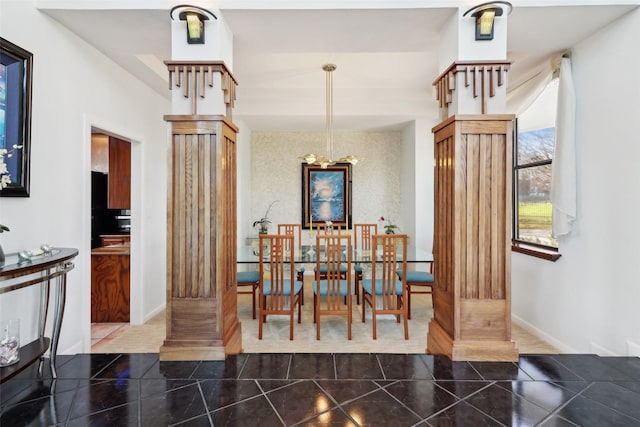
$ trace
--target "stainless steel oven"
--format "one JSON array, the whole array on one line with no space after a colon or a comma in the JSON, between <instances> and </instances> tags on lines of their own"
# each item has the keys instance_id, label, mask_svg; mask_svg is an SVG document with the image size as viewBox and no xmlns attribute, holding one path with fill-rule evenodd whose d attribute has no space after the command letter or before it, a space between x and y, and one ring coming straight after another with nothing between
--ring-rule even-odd
<instances>
[{"instance_id":1,"label":"stainless steel oven","mask_svg":"<svg viewBox=\"0 0 640 427\"><path fill-rule=\"evenodd\" d=\"M122 210L120 214L114 215L115 223L115 231L119 233L130 233L131 225L131 216L129 210Z\"/></svg>"}]
</instances>

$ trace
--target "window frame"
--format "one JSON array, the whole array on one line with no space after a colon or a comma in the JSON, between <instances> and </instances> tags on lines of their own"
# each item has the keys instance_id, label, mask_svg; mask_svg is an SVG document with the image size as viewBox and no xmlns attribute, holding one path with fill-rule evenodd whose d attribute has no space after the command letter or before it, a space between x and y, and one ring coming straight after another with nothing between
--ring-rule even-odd
<instances>
[{"instance_id":1,"label":"window frame","mask_svg":"<svg viewBox=\"0 0 640 427\"><path fill-rule=\"evenodd\" d=\"M518 239L519 233L518 221L519 217L518 188L518 171L531 168L549 165L553 164L553 158L531 162L524 164L518 164L518 145L519 141L518 134L518 120L516 117L513 124L513 142L512 165L512 252L520 253L555 262L561 255L556 247L534 243Z\"/></svg>"}]
</instances>

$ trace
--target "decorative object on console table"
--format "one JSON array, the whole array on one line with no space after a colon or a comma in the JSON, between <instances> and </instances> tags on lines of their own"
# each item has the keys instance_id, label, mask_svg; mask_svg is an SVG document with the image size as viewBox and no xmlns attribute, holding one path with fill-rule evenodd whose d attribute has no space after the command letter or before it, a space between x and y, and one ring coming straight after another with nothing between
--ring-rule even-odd
<instances>
[{"instance_id":1,"label":"decorative object on console table","mask_svg":"<svg viewBox=\"0 0 640 427\"><path fill-rule=\"evenodd\" d=\"M392 224L390 220L387 220L387 224L383 226L385 230L385 234L395 234L395 230L399 227L396 225ZM378 219L384 223L386 217L382 216Z\"/></svg>"},{"instance_id":2,"label":"decorative object on console table","mask_svg":"<svg viewBox=\"0 0 640 427\"><path fill-rule=\"evenodd\" d=\"M19 353L20 345L20 324L19 319L9 319L11 320L3 321L0 325L0 367L4 367L12 365L20 361Z\"/></svg>"},{"instance_id":3,"label":"decorative object on console table","mask_svg":"<svg viewBox=\"0 0 640 427\"><path fill-rule=\"evenodd\" d=\"M32 61L34 56L29 52L0 37L0 85L4 90L0 92L0 108L2 120L0 124L0 148L3 152L6 163L0 160L0 167L6 166L6 169L0 169L1 187L5 190L0 192L1 197L29 197L30 144ZM23 150L17 151L13 157L9 155L20 148ZM7 175L11 175L11 180L7 180ZM11 151L7 147L12 147Z\"/></svg>"},{"instance_id":4,"label":"decorative object on console table","mask_svg":"<svg viewBox=\"0 0 640 427\"><path fill-rule=\"evenodd\" d=\"M253 227L258 227L258 230L259 234L268 234L268 230L271 223L270 219L268 217L270 210L275 203L279 202L279 200L274 200L269 206L266 211L264 216L260 219L255 221L254 220Z\"/></svg>"}]
</instances>

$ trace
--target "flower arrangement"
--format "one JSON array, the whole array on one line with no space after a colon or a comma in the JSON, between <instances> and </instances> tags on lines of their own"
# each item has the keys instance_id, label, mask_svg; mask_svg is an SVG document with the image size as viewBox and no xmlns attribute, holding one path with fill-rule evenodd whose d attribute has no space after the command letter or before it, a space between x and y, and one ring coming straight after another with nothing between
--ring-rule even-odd
<instances>
[{"instance_id":1,"label":"flower arrangement","mask_svg":"<svg viewBox=\"0 0 640 427\"><path fill-rule=\"evenodd\" d=\"M253 227L259 226L259 234L266 234L268 233L268 229L271 222L268 217L271 207L277 202L279 202L279 200L274 200L268 207L266 211L264 216L260 219L253 222Z\"/></svg>"},{"instance_id":2,"label":"flower arrangement","mask_svg":"<svg viewBox=\"0 0 640 427\"><path fill-rule=\"evenodd\" d=\"M395 230L399 227L396 225L392 224L390 220L386 220L388 222L385 226L384 224L385 234L395 234ZM380 221L384 222L386 217L382 216L381 216L379 220Z\"/></svg>"},{"instance_id":3,"label":"flower arrangement","mask_svg":"<svg viewBox=\"0 0 640 427\"><path fill-rule=\"evenodd\" d=\"M21 149L23 145L13 145L12 149L8 150L5 148L0 149L0 191L5 188L11 183L11 178L6 164L4 159L12 157L13 153L17 150ZM11 230L7 226L0 224L0 233Z\"/></svg>"}]
</instances>

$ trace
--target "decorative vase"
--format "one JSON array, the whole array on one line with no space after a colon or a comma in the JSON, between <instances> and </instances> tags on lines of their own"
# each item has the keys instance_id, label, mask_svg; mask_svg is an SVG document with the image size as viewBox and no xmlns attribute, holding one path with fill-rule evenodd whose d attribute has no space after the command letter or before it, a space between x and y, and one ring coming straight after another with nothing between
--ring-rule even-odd
<instances>
[{"instance_id":1,"label":"decorative vase","mask_svg":"<svg viewBox=\"0 0 640 427\"><path fill-rule=\"evenodd\" d=\"M390 228L389 228L387 229L386 229L385 233L388 234L395 234L394 230Z\"/></svg>"},{"instance_id":2,"label":"decorative vase","mask_svg":"<svg viewBox=\"0 0 640 427\"><path fill-rule=\"evenodd\" d=\"M4 252L2 248L2 246L0 243L0 265L3 265L5 261L5 256Z\"/></svg>"}]
</instances>

